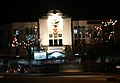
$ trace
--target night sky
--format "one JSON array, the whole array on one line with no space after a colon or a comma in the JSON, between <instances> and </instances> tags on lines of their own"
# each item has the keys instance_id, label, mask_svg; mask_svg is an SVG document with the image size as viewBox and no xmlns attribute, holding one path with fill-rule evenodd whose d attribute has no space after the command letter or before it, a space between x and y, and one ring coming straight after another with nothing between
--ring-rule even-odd
<instances>
[{"instance_id":1,"label":"night sky","mask_svg":"<svg viewBox=\"0 0 120 83\"><path fill-rule=\"evenodd\" d=\"M79 0L13 0L15 1L9 0L0 0L0 24L5 24L13 22L22 21L36 21L42 16L46 15L49 10L54 9L59 9L65 15L71 16L73 20L74 18L75 20L79 19L93 19L91 20L98 19L107 19L112 18L119 19L119 12L120 10L119 3L114 0L113 1L111 0Z\"/></svg>"}]
</instances>

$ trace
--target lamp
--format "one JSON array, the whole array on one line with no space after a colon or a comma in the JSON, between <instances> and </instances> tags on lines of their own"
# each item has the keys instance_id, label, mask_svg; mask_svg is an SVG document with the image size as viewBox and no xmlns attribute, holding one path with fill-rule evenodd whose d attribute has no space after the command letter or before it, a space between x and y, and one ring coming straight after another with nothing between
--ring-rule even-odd
<instances>
[{"instance_id":1,"label":"lamp","mask_svg":"<svg viewBox=\"0 0 120 83\"><path fill-rule=\"evenodd\" d=\"M57 13L56 10L53 10L53 14L56 14Z\"/></svg>"}]
</instances>

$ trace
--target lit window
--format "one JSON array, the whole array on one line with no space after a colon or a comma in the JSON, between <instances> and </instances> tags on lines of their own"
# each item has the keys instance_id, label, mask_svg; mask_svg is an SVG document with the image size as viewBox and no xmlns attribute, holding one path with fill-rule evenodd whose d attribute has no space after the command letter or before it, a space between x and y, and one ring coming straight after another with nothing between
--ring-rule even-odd
<instances>
[{"instance_id":1,"label":"lit window","mask_svg":"<svg viewBox=\"0 0 120 83\"><path fill-rule=\"evenodd\" d=\"M74 34L77 34L77 29L74 29Z\"/></svg>"},{"instance_id":2,"label":"lit window","mask_svg":"<svg viewBox=\"0 0 120 83\"><path fill-rule=\"evenodd\" d=\"M16 30L16 35L19 35L19 30Z\"/></svg>"}]
</instances>

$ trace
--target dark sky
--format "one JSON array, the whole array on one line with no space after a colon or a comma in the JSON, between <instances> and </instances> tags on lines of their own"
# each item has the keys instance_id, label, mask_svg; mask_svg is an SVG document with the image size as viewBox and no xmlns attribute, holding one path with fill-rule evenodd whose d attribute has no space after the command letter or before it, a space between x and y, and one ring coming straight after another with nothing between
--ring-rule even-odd
<instances>
[{"instance_id":1,"label":"dark sky","mask_svg":"<svg viewBox=\"0 0 120 83\"><path fill-rule=\"evenodd\" d=\"M64 15L68 15L72 17L72 19L107 19L112 18L119 19L119 13L120 9L119 4L117 1L113 0L81 0L13 0L15 1L9 0L0 0L0 24L4 24L12 22L21 21L37 21L41 16L46 15L47 12L52 9L58 9L62 11Z\"/></svg>"}]
</instances>

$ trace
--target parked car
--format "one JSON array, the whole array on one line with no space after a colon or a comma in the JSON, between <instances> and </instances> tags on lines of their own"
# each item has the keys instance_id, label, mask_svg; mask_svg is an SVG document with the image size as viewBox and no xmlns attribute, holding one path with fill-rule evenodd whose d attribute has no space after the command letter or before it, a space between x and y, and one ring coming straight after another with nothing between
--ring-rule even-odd
<instances>
[{"instance_id":1,"label":"parked car","mask_svg":"<svg viewBox=\"0 0 120 83\"><path fill-rule=\"evenodd\" d=\"M6 72L7 73L17 73L21 71L22 66L26 65L24 64L16 63L12 63L10 66L10 68L9 66Z\"/></svg>"},{"instance_id":2,"label":"parked car","mask_svg":"<svg viewBox=\"0 0 120 83\"><path fill-rule=\"evenodd\" d=\"M33 66L25 65L21 67L20 72L21 73L40 73L40 66Z\"/></svg>"},{"instance_id":3,"label":"parked car","mask_svg":"<svg viewBox=\"0 0 120 83\"><path fill-rule=\"evenodd\" d=\"M16 67L9 67L6 72L7 73L16 73L17 71Z\"/></svg>"}]
</instances>

